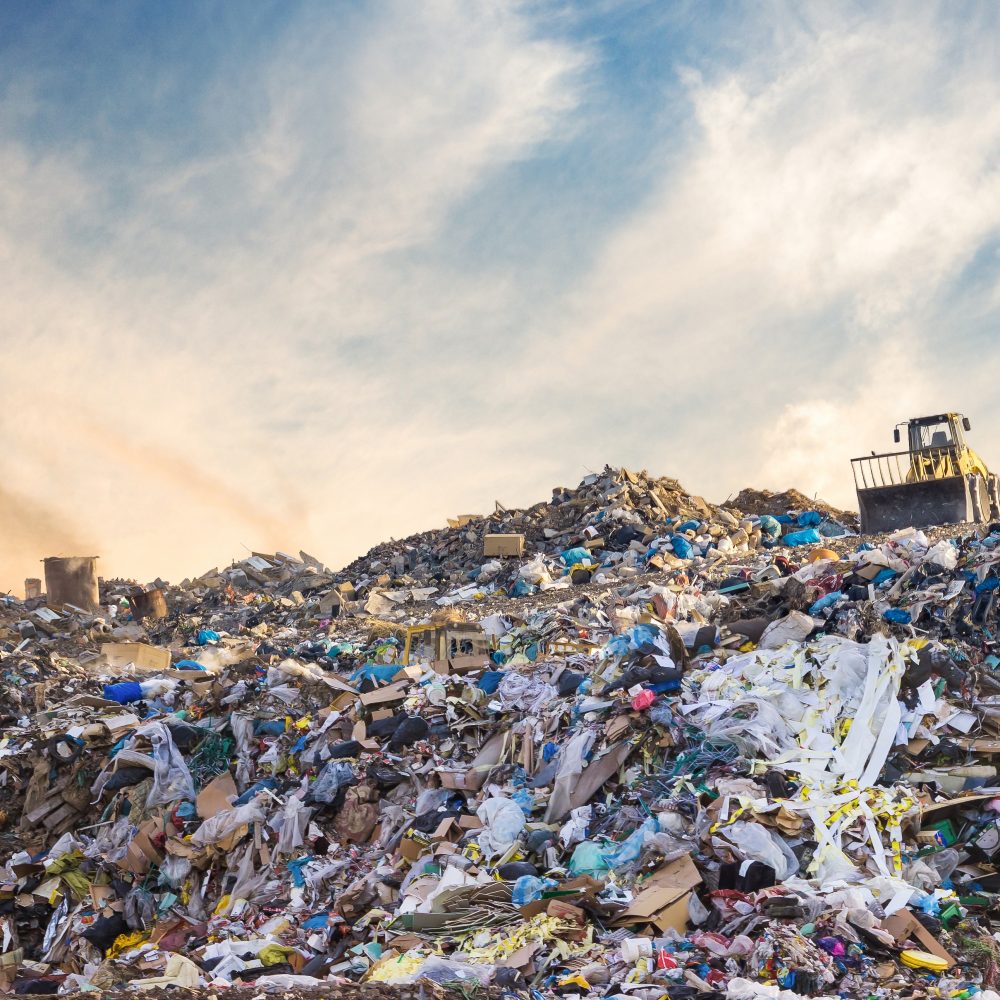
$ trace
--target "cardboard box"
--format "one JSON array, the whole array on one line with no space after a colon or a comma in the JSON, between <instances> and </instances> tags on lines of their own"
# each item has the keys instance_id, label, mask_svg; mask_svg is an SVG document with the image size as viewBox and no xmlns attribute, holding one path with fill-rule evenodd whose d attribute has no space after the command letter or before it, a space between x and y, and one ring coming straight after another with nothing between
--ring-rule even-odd
<instances>
[{"instance_id":1,"label":"cardboard box","mask_svg":"<svg viewBox=\"0 0 1000 1000\"><path fill-rule=\"evenodd\" d=\"M483 557L519 557L523 555L525 550L525 538L523 534L485 534L483 541Z\"/></svg>"},{"instance_id":2,"label":"cardboard box","mask_svg":"<svg viewBox=\"0 0 1000 1000\"><path fill-rule=\"evenodd\" d=\"M124 643L104 643L101 648L102 657L109 666L116 669L123 669L132 664L137 672L156 672L170 669L171 660L170 649L137 642L126 642Z\"/></svg>"}]
</instances>

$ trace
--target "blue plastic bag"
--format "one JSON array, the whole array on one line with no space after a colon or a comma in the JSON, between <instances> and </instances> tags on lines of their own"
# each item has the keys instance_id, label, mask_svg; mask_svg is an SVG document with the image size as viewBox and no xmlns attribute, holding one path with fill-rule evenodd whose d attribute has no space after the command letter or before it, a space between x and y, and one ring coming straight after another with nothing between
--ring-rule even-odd
<instances>
[{"instance_id":1,"label":"blue plastic bag","mask_svg":"<svg viewBox=\"0 0 1000 1000\"><path fill-rule=\"evenodd\" d=\"M278 736L284 734L286 726L283 717L282 719L270 720L258 719L254 721L253 730L254 736Z\"/></svg>"},{"instance_id":2,"label":"blue plastic bag","mask_svg":"<svg viewBox=\"0 0 1000 1000\"><path fill-rule=\"evenodd\" d=\"M560 558L565 566L571 566L580 563L587 563L592 562L590 551L584 547L580 546L565 550L561 554Z\"/></svg>"},{"instance_id":3,"label":"blue plastic bag","mask_svg":"<svg viewBox=\"0 0 1000 1000\"><path fill-rule=\"evenodd\" d=\"M818 531L814 528L807 528L802 530L790 533L785 535L782 540L784 544L792 547L796 547L808 545L817 545L821 543L822 539Z\"/></svg>"},{"instance_id":4,"label":"blue plastic bag","mask_svg":"<svg viewBox=\"0 0 1000 1000\"><path fill-rule=\"evenodd\" d=\"M890 608L883 613L883 619L889 622L899 624L909 624L913 621L910 612L903 609L894 608Z\"/></svg>"},{"instance_id":5,"label":"blue plastic bag","mask_svg":"<svg viewBox=\"0 0 1000 1000\"><path fill-rule=\"evenodd\" d=\"M559 884L551 879L528 875L523 875L516 880L512 889L512 901L515 906L523 906L541 899L544 891L555 887Z\"/></svg>"},{"instance_id":6,"label":"blue plastic bag","mask_svg":"<svg viewBox=\"0 0 1000 1000\"><path fill-rule=\"evenodd\" d=\"M266 778L257 782L247 789L244 793L234 800L234 806L239 806L248 804L255 795L264 790L275 790L278 786L277 780L273 778Z\"/></svg>"},{"instance_id":7,"label":"blue plastic bag","mask_svg":"<svg viewBox=\"0 0 1000 1000\"><path fill-rule=\"evenodd\" d=\"M127 681L105 685L103 691L103 698L108 701L113 701L123 705L141 701L143 697L142 687L139 682Z\"/></svg>"},{"instance_id":8,"label":"blue plastic bag","mask_svg":"<svg viewBox=\"0 0 1000 1000\"><path fill-rule=\"evenodd\" d=\"M518 789L511 795L511 799L517 803L526 817L530 817L535 805L534 795L527 789L522 787Z\"/></svg>"},{"instance_id":9,"label":"blue plastic bag","mask_svg":"<svg viewBox=\"0 0 1000 1000\"><path fill-rule=\"evenodd\" d=\"M365 680L372 680L384 683L391 681L396 674L400 672L401 668L398 664L383 665L371 663L366 663L357 669L349 678L349 683L356 684Z\"/></svg>"},{"instance_id":10,"label":"blue plastic bag","mask_svg":"<svg viewBox=\"0 0 1000 1000\"><path fill-rule=\"evenodd\" d=\"M688 559L692 558L693 552L693 544L684 536L675 534L670 537L670 542L674 553L677 558L684 559Z\"/></svg>"},{"instance_id":11,"label":"blue plastic bag","mask_svg":"<svg viewBox=\"0 0 1000 1000\"><path fill-rule=\"evenodd\" d=\"M819 512L815 511L809 511L798 514L797 522L800 527L817 527L821 524L823 519Z\"/></svg>"},{"instance_id":12,"label":"blue plastic bag","mask_svg":"<svg viewBox=\"0 0 1000 1000\"><path fill-rule=\"evenodd\" d=\"M489 695L494 694L497 690L500 682L505 675L506 671L490 671L484 671L478 682L477 687Z\"/></svg>"},{"instance_id":13,"label":"blue plastic bag","mask_svg":"<svg viewBox=\"0 0 1000 1000\"><path fill-rule=\"evenodd\" d=\"M203 646L209 643L218 641L221 637L219 633L209 629L203 629L198 632L196 641L198 645Z\"/></svg>"},{"instance_id":14,"label":"blue plastic bag","mask_svg":"<svg viewBox=\"0 0 1000 1000\"><path fill-rule=\"evenodd\" d=\"M763 536L769 539L779 539L781 535L781 523L774 517L765 514L760 517L759 526Z\"/></svg>"},{"instance_id":15,"label":"blue plastic bag","mask_svg":"<svg viewBox=\"0 0 1000 1000\"><path fill-rule=\"evenodd\" d=\"M816 601L809 609L809 614L814 615L833 605L845 595L840 591L835 591L825 595Z\"/></svg>"},{"instance_id":16,"label":"blue plastic bag","mask_svg":"<svg viewBox=\"0 0 1000 1000\"><path fill-rule=\"evenodd\" d=\"M651 817L635 830L613 851L602 855L604 862L612 869L631 863L639 858L646 832L655 833L659 832L659 825L655 817Z\"/></svg>"}]
</instances>

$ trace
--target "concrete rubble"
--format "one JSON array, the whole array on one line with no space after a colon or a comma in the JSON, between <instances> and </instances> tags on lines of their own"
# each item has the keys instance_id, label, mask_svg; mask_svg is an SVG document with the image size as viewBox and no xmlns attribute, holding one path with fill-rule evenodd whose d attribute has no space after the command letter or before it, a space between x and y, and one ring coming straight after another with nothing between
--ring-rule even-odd
<instances>
[{"instance_id":1,"label":"concrete rubble","mask_svg":"<svg viewBox=\"0 0 1000 1000\"><path fill-rule=\"evenodd\" d=\"M1000 657L996 597L1000 582L1000 524L859 537L854 516L798 495L745 491L721 506L687 494L677 481L609 468L531 508L455 517L446 528L383 544L336 573L310 554L260 553L177 584L102 580L97 610L66 600L0 598L0 989L22 994L176 990L344 991L345 996L494 995L677 998L976 996L996 1000L1000 965Z\"/></svg>"}]
</instances>

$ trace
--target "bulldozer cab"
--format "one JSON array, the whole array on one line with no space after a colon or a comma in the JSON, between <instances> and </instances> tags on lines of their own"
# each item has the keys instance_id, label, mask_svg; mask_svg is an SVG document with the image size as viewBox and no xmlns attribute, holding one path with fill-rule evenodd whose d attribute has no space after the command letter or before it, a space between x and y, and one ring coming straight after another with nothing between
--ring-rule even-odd
<instances>
[{"instance_id":1,"label":"bulldozer cab","mask_svg":"<svg viewBox=\"0 0 1000 1000\"><path fill-rule=\"evenodd\" d=\"M917 482L963 474L962 453L966 447L964 431L972 428L969 420L956 413L912 419L906 425L911 462L906 481ZM896 427L894 439L899 442L901 437L900 428Z\"/></svg>"},{"instance_id":2,"label":"bulldozer cab","mask_svg":"<svg viewBox=\"0 0 1000 1000\"><path fill-rule=\"evenodd\" d=\"M852 461L858 497L862 531L876 533L909 526L918 527L965 522L981 522L1000 515L1000 480L990 472L982 459L967 445L965 435L972 428L969 419L956 412L910 419L894 429L894 439L899 445L905 428L907 450L867 456Z\"/></svg>"},{"instance_id":3,"label":"bulldozer cab","mask_svg":"<svg viewBox=\"0 0 1000 1000\"><path fill-rule=\"evenodd\" d=\"M964 445L964 430L971 430L971 424L968 418L953 414L948 414L929 417L917 418L907 422L909 447L912 453L928 448L950 447L954 445ZM901 436L897 426L894 436L898 444Z\"/></svg>"}]
</instances>

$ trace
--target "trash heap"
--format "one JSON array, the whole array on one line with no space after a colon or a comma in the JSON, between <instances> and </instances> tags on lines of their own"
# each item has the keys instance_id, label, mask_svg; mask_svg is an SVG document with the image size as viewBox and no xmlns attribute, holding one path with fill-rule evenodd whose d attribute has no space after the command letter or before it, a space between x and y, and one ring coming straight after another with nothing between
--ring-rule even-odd
<instances>
[{"instance_id":1,"label":"trash heap","mask_svg":"<svg viewBox=\"0 0 1000 1000\"><path fill-rule=\"evenodd\" d=\"M508 510L499 505L490 517L467 515L450 520L448 528L378 545L336 577L369 596L366 611L381 615L404 603L434 598L441 604L457 604L495 594L525 597L550 588L624 579L646 572L684 569L693 560L719 561L734 553L776 546L818 546L824 539L843 538L857 528L856 516L809 500L795 490L783 495L791 502L774 517L767 511L775 506L772 495L748 490L740 494L753 509L745 514L736 503L718 506L686 493L676 480L607 467L602 474L587 475L576 489L554 488L552 500L524 510Z\"/></svg>"},{"instance_id":2,"label":"trash heap","mask_svg":"<svg viewBox=\"0 0 1000 1000\"><path fill-rule=\"evenodd\" d=\"M262 554L176 585L105 581L98 612L5 597L0 604L0 786L0 988L19 993L218 988L291 991L351 984L550 996L669 998L998 996L1000 877L1000 657L996 597L1000 584L1000 531L911 530L862 539L841 512L793 508L777 514L698 504L671 481L609 469L546 504L382 546L340 573L307 555ZM486 536L524 534L508 556L485 556Z\"/></svg>"}]
</instances>

